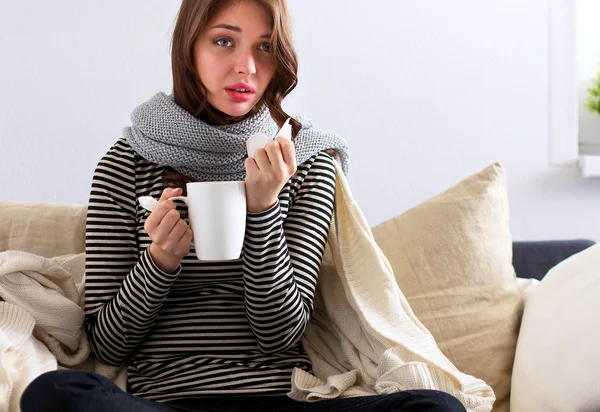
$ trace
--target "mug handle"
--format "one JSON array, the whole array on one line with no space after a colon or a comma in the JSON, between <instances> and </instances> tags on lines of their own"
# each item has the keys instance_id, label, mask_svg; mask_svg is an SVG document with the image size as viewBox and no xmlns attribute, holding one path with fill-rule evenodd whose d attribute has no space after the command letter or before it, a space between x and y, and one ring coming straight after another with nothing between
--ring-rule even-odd
<instances>
[{"instance_id":1,"label":"mug handle","mask_svg":"<svg viewBox=\"0 0 600 412\"><path fill-rule=\"evenodd\" d=\"M185 196L176 196L166 199L169 200L181 200L187 205L188 205L187 201L187 197Z\"/></svg>"}]
</instances>

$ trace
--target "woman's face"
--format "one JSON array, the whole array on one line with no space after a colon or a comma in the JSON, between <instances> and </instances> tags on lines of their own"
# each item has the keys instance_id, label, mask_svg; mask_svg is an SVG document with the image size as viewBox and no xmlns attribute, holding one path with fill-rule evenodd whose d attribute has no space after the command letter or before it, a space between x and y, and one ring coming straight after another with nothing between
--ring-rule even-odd
<instances>
[{"instance_id":1,"label":"woman's face","mask_svg":"<svg viewBox=\"0 0 600 412\"><path fill-rule=\"evenodd\" d=\"M207 91L208 102L216 109L234 117L246 115L260 101L275 72L275 63L271 53L270 38L272 25L268 13L261 5L254 1L243 0L233 2L214 17L200 34L194 46L194 64Z\"/></svg>"}]
</instances>

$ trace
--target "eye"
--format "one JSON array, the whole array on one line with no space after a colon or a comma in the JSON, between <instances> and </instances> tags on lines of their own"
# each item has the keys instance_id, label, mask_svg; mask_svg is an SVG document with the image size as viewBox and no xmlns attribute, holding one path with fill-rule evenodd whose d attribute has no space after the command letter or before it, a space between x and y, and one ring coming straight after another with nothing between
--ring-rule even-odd
<instances>
[{"instance_id":1,"label":"eye","mask_svg":"<svg viewBox=\"0 0 600 412\"><path fill-rule=\"evenodd\" d=\"M263 51L267 52L271 52L271 44L269 43L262 43L259 47L260 50Z\"/></svg>"},{"instance_id":2,"label":"eye","mask_svg":"<svg viewBox=\"0 0 600 412\"><path fill-rule=\"evenodd\" d=\"M229 39L223 38L222 38L215 40L213 43L221 47L231 47L232 43Z\"/></svg>"}]
</instances>

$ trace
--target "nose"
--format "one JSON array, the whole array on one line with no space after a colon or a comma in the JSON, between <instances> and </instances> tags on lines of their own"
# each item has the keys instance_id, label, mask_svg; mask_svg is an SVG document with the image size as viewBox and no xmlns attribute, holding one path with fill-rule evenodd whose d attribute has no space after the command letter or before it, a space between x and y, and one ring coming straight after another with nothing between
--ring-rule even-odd
<instances>
[{"instance_id":1,"label":"nose","mask_svg":"<svg viewBox=\"0 0 600 412\"><path fill-rule=\"evenodd\" d=\"M240 52L236 60L235 67L236 74L253 75L257 72L256 71L255 57L252 51L247 51L245 52Z\"/></svg>"}]
</instances>

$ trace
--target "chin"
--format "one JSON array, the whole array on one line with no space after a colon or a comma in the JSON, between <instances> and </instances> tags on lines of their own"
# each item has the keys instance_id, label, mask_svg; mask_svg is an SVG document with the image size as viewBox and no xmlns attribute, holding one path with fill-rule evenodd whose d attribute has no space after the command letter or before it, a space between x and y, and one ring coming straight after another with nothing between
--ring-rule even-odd
<instances>
[{"instance_id":1,"label":"chin","mask_svg":"<svg viewBox=\"0 0 600 412\"><path fill-rule=\"evenodd\" d=\"M232 103L224 104L217 106L213 106L218 110L230 116L235 117L241 117L247 115L255 106L257 102L246 102L242 103Z\"/></svg>"},{"instance_id":2,"label":"chin","mask_svg":"<svg viewBox=\"0 0 600 412\"><path fill-rule=\"evenodd\" d=\"M208 102L217 110L227 115L234 117L242 117L246 115L260 102L263 93L256 93L250 100L241 102L235 101L226 96L209 96Z\"/></svg>"},{"instance_id":3,"label":"chin","mask_svg":"<svg viewBox=\"0 0 600 412\"><path fill-rule=\"evenodd\" d=\"M239 117L247 115L253 108L255 104L244 103L246 104L241 105L237 105L233 107L229 106L219 110L228 115L234 117Z\"/></svg>"}]
</instances>

